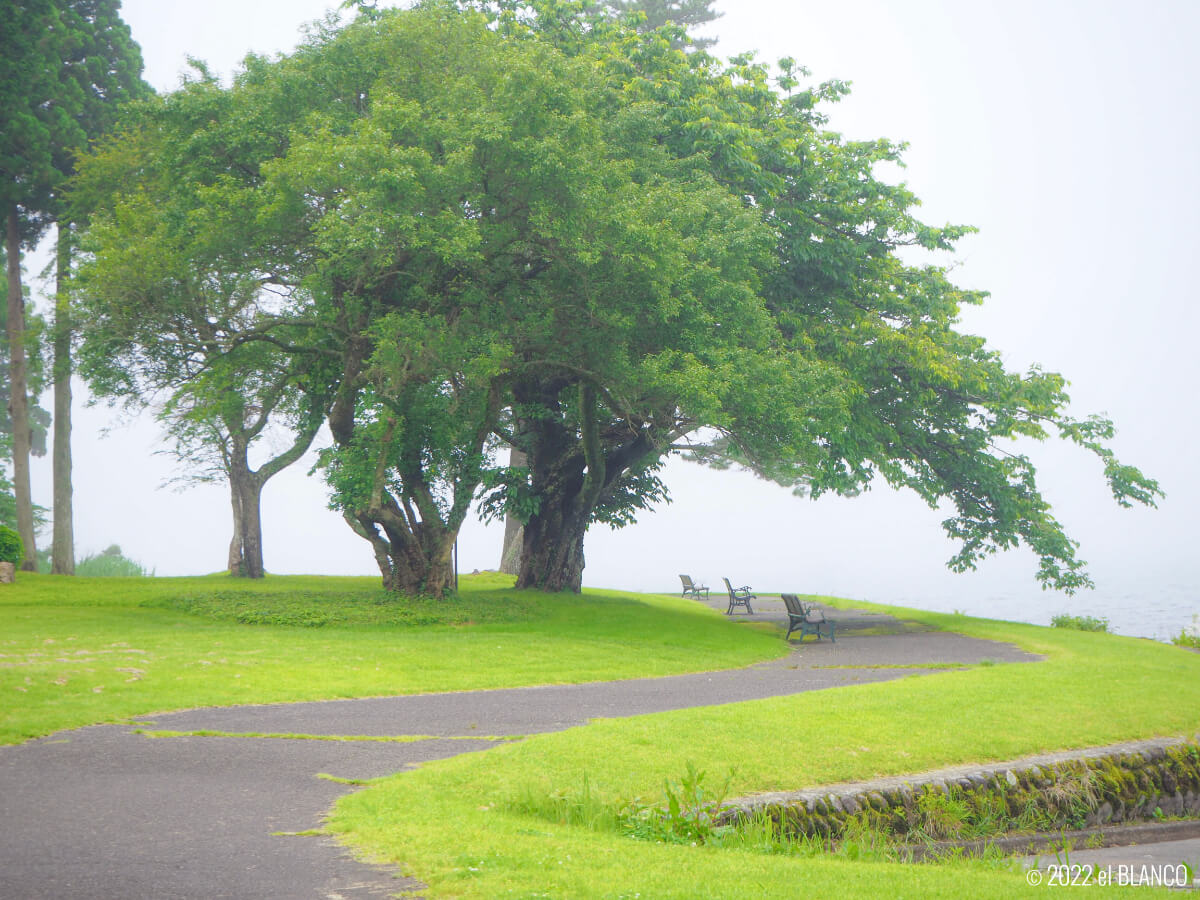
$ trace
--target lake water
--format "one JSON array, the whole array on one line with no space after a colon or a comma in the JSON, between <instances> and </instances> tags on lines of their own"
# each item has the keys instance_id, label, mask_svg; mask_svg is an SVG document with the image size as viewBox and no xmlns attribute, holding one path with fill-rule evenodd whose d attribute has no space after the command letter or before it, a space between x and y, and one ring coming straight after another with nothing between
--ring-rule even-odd
<instances>
[{"instance_id":1,"label":"lake water","mask_svg":"<svg viewBox=\"0 0 1200 900\"><path fill-rule=\"evenodd\" d=\"M1059 614L1100 617L1109 620L1109 632L1167 641L1176 636L1187 626L1195 624L1200 613L1200 593L1185 584L1166 584L1144 589L1086 591L1071 597L1037 591L1007 591L986 595L969 592L941 595L897 593L887 600L875 594L869 600L942 612L960 611L973 616L1048 625L1052 617Z\"/></svg>"}]
</instances>

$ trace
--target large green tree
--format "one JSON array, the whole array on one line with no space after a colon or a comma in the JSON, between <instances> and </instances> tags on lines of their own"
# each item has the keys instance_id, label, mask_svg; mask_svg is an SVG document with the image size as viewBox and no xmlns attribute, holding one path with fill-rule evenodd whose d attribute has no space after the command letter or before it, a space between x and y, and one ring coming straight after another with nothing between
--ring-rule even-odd
<instances>
[{"instance_id":1,"label":"large green tree","mask_svg":"<svg viewBox=\"0 0 1200 900\"><path fill-rule=\"evenodd\" d=\"M1050 514L1027 459L1004 452L1006 438L1058 433L1099 453L1118 501L1153 502L1158 485L1115 460L1103 443L1111 424L1068 419L1062 378L1039 370L1009 374L983 341L956 331L958 308L981 297L954 287L941 268L904 263L902 247L949 250L967 228L929 228L914 218L912 193L876 178L877 164L900 157L889 142L847 142L825 130L820 106L844 93L837 83L799 90L799 71L788 61L774 74L746 57L724 63L674 47L669 32L637 31L586 2L498 3L492 17L445 1L365 16L343 30L327 26L285 60L253 60L200 130L212 143L170 181L199 242L250 221L245 255L180 252L180 268L200 259L211 283L258 283L255 319L221 355L258 342L335 367L328 422L334 443L322 457L335 505L372 547L388 588L439 594L450 585L452 545L473 498L484 488L489 510L513 512L526 521L521 586L579 590L586 530L593 522L624 525L666 492L657 474L666 456L680 451L714 465L740 465L801 491L855 493L877 475L958 510L946 527L963 545L953 565L967 568L987 553L1023 542L1039 556L1041 580L1070 590L1087 582L1073 545ZM93 250L99 263L115 246L141 238L117 217ZM493 456L501 441L527 453L526 468L501 467ZM207 200L233 191L235 224ZM266 288L287 291L286 309L262 306ZM224 145L236 122L249 123L235 153ZM146 176L134 165L123 176L135 196Z\"/></svg>"},{"instance_id":2,"label":"large green tree","mask_svg":"<svg viewBox=\"0 0 1200 900\"><path fill-rule=\"evenodd\" d=\"M712 8L714 0L605 0L598 7L624 17L641 33L669 27L677 30L671 32L669 38L672 47L708 48L716 42L716 38L700 38L684 32L718 19L722 14ZM515 513L507 513L505 517L505 529L499 571L514 575L519 574L524 542L524 525ZM518 447L511 447L508 467L515 470L525 468L528 462L526 453Z\"/></svg>"},{"instance_id":3,"label":"large green tree","mask_svg":"<svg viewBox=\"0 0 1200 900\"><path fill-rule=\"evenodd\" d=\"M334 122L293 145L275 170L281 184L303 198L319 240L322 284L316 295L334 318L333 332L349 334L341 385L329 422L337 446L327 457L336 500L389 563L384 580L393 587L439 593L448 583L452 544L478 486L486 478L495 441L510 438L505 413L531 374L637 369L688 321L696 352L749 355L749 349L723 338L713 317L725 313L728 325L756 315L753 305L754 253L769 245L753 216L702 172L675 166L648 135L645 110L621 111L591 69L543 43L506 41L479 18L432 5L353 29L321 49L324 56L353 53L358 65L385 50L386 67L367 91L362 120L343 136ZM425 72L454 73L430 83Z\"/></svg>"},{"instance_id":4,"label":"large green tree","mask_svg":"<svg viewBox=\"0 0 1200 900\"><path fill-rule=\"evenodd\" d=\"M267 481L300 458L310 446L323 420L326 389L320 355L298 352L297 329L273 328L270 341L244 341L266 321L277 322L304 307L304 292L295 290L294 269L260 203L262 149L280 136L253 110L237 104L242 94L225 90L201 68L198 77L171 95L148 100L131 111L124 131L86 156L74 184L74 208L93 212L82 246L88 255L78 278L82 339L79 364L95 395L138 408L153 406L191 480L223 479L229 484L233 524L228 560L230 574L255 578L263 576L261 493Z\"/></svg>"},{"instance_id":5,"label":"large green tree","mask_svg":"<svg viewBox=\"0 0 1200 900\"><path fill-rule=\"evenodd\" d=\"M141 79L141 55L119 15L120 0L2 0L0 8L0 106L4 116L0 136L0 212L4 216L7 257L10 406L13 425L13 463L18 525L26 552L23 568L34 569L36 554L29 480L30 425L27 374L24 350L25 312L20 273L21 247L33 244L51 223L59 222L59 240L55 335L55 410L54 481L55 535L52 569L63 574L73 571L72 503L70 473L70 319L65 280L69 278L71 222L64 217L60 186L72 170L74 155L112 121L119 102L148 91Z\"/></svg>"},{"instance_id":6,"label":"large green tree","mask_svg":"<svg viewBox=\"0 0 1200 900\"><path fill-rule=\"evenodd\" d=\"M900 148L886 141L848 142L826 129L821 104L837 100L846 90L837 82L800 90L803 71L786 59L775 74L746 56L723 64L702 54L681 54L654 34L638 36L593 26L585 4L541 5L539 18L502 17L502 27L515 38L551 41L568 52L591 58L609 72L622 103L658 109L652 134L675 160L700 166L741 199L773 233L772 261L758 296L771 321L750 359L719 366L684 352L651 357L674 388L669 394L644 392L636 381L546 372L519 388L517 445L528 453L528 468L503 482L491 503L516 505L527 518L519 586L579 590L584 533L592 521L623 524L664 490L652 473L668 453L679 452L711 465L740 465L809 495L858 493L876 476L915 491L932 505L948 500L956 510L944 527L962 546L950 566L967 569L991 552L1024 543L1037 555L1042 584L1070 590L1090 584L1075 550L1039 492L1031 462L1005 445L1009 438L1058 435L1096 452L1118 503L1153 503L1159 487L1136 469L1120 464L1103 442L1113 433L1110 421L1070 419L1062 376L1038 370L1010 374L982 339L957 332L958 309L983 297L955 287L941 267L904 263L899 252L908 246L946 252L969 228L929 228L912 215L917 199L904 187L881 182L876 173L879 163L900 161Z\"/></svg>"}]
</instances>

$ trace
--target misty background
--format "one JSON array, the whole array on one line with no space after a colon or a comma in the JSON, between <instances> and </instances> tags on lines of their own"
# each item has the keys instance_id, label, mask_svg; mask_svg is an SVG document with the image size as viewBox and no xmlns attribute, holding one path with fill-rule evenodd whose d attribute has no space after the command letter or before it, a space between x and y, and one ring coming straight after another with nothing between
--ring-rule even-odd
<instances>
[{"instance_id":1,"label":"misty background","mask_svg":"<svg viewBox=\"0 0 1200 900\"><path fill-rule=\"evenodd\" d=\"M718 56L754 50L767 62L791 55L820 79L852 81L852 95L829 111L831 129L862 140L882 136L908 142L907 167L893 172L923 199L922 217L931 224L966 223L980 228L939 264L953 266L956 283L992 292L985 306L964 311L962 331L984 335L1012 370L1039 364L1070 379L1073 416L1106 412L1117 423L1116 455L1158 479L1167 495L1157 509L1119 509L1110 497L1098 459L1066 443L1016 445L1035 459L1043 492L1085 558L1098 589L1071 597L1041 590L1033 578L1037 561L1024 549L1000 555L969 574L953 575L943 565L955 550L939 526L946 513L880 484L858 498L811 501L743 473L710 471L674 459L664 475L674 501L619 532L598 525L587 537L584 585L675 592L680 572L717 587L723 575L762 592L820 593L1040 623L1061 612L1109 617L1114 630L1161 639L1175 634L1200 611L1196 457L1200 334L1193 263L1200 240L1200 192L1194 172L1200 128L1200 4L1152 0L1137 7L1113 0L979 2L862 0L839 4L777 0L718 1L723 17L698 33L719 37ZM74 430L76 541L80 555L118 543L126 555L162 575L202 574L222 569L231 532L228 491L225 485L163 486L184 472L169 455L151 415L131 418L102 406L86 407L87 387L77 381ZM246 52L288 52L307 23L327 13L326 0L212 0L204 5L167 0L125 0L122 12L146 58L146 79L160 92L175 88L192 55L228 78ZM378 574L369 547L331 510L311 456L269 482L263 495L264 563L274 573ZM460 571L498 567L503 528L470 518L459 540ZM49 457L33 461L34 501L49 507L51 476ZM49 246L26 258L26 271L36 275L49 260ZM34 280L35 303L46 312L48 285Z\"/></svg>"}]
</instances>

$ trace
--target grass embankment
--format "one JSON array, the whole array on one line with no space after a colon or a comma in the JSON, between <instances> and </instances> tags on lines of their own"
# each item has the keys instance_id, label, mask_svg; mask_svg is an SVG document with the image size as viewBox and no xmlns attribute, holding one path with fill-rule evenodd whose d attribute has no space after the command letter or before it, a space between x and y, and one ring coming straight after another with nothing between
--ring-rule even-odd
<instances>
[{"instance_id":1,"label":"grass embankment","mask_svg":"<svg viewBox=\"0 0 1200 900\"><path fill-rule=\"evenodd\" d=\"M695 709L622 720L609 720L434 764L384 780L339 802L329 827L370 858L397 862L431 885L430 897L760 898L765 897L986 897L1043 896L1044 887L1030 887L1021 873L995 864L963 862L942 866L918 866L826 856L806 858L750 849L646 843L616 832L610 812L630 803L662 802L664 781L677 781L690 764L707 772L712 786L734 769L730 788L737 795L918 772L959 763L1001 761L1035 753L1157 736L1194 734L1200 726L1200 656L1146 640L891 609L905 618L975 637L1010 642L1046 657L1045 662L992 666L720 707ZM526 810L568 810L565 820L579 822L578 810L598 810L592 828Z\"/></svg>"},{"instance_id":2,"label":"grass embankment","mask_svg":"<svg viewBox=\"0 0 1200 900\"><path fill-rule=\"evenodd\" d=\"M258 583L218 576L198 578L71 578L20 573L17 582L0 590L0 743L11 743L81 725L117 721L135 715L203 706L276 702L477 689L652 676L743 666L787 652L774 635L731 627L719 616L691 601L592 590L579 597L514 591L504 576L464 577L459 596L442 601L397 601L379 588L378 578L272 576Z\"/></svg>"}]
</instances>

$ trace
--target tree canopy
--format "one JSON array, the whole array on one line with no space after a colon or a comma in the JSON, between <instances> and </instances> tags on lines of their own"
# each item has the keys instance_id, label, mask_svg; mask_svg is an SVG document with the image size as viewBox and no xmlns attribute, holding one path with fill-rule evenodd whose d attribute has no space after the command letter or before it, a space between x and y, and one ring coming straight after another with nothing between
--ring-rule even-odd
<instances>
[{"instance_id":1,"label":"tree canopy","mask_svg":"<svg viewBox=\"0 0 1200 900\"><path fill-rule=\"evenodd\" d=\"M587 9L556 3L532 23L509 18L510 33L550 40L567 52L593 57L612 71L626 103L654 103L661 111L655 137L678 159L700 159L713 176L760 213L774 235L773 266L759 294L773 320L768 350L732 378L731 395L707 411L687 394L676 395L675 428L692 437L689 456L714 465L739 464L815 498L828 491L854 495L879 475L894 486L910 488L932 505L949 500L956 510L943 526L962 546L950 566L969 569L987 554L1024 543L1039 557L1038 579L1045 585L1070 590L1090 584L1071 542L1040 495L1029 458L1005 448L1007 438L1061 436L1097 453L1117 502L1153 503L1159 486L1135 469L1119 464L1102 442L1112 436L1112 424L1103 418L1071 419L1062 376L1037 369L1010 374L982 339L956 331L961 305L982 302L983 293L959 290L938 265L906 265L900 254L906 246L946 252L970 229L959 226L929 227L914 217L917 200L905 186L887 184L875 175L879 162L900 162L902 148L887 141L850 142L827 130L823 108L847 92L838 81L802 88L805 71L785 58L774 72L746 55L723 63L701 54L680 54L654 34L635 37L592 27L592 41L578 41ZM609 503L634 508L662 488L647 472L679 444L663 439L652 416L640 419L609 403L601 454L591 451L579 418L553 401L538 405L526 448L531 456L528 485L540 507L528 515L521 585L578 588L582 558L581 520L615 521ZM592 511L581 473L602 468L606 482ZM557 446L536 447L552 420L560 427ZM769 359L784 364L790 379L760 370ZM493 501L509 503L511 479ZM564 531L564 509L575 526ZM550 477L564 487L547 491ZM715 370L701 376L711 386Z\"/></svg>"},{"instance_id":2,"label":"tree canopy","mask_svg":"<svg viewBox=\"0 0 1200 900\"><path fill-rule=\"evenodd\" d=\"M75 182L74 207L82 215L97 212L82 246L88 255L77 284L83 332L79 368L96 396L137 408L153 407L193 481L223 480L230 484L234 526L228 565L232 575L263 576L260 497L265 482L304 455L323 419L321 369L310 357L264 341L244 342L266 318L273 322L297 310L288 295L291 274L259 213L253 197L262 180L256 146L266 132L232 105L241 96L224 90L201 67L193 81L169 96L150 99L130 111L123 131L85 157ZM275 329L275 341L292 341L296 329ZM286 430L291 434L276 451L262 451Z\"/></svg>"},{"instance_id":3,"label":"tree canopy","mask_svg":"<svg viewBox=\"0 0 1200 900\"><path fill-rule=\"evenodd\" d=\"M740 465L805 494L856 493L877 477L956 509L944 527L962 545L951 566L967 568L989 553L1023 543L1037 554L1042 583L1070 590L1088 583L1080 560L1038 490L1030 460L1005 448L1009 437L1060 435L1100 454L1117 502L1154 502L1158 485L1111 457L1108 421L1069 419L1063 379L1039 369L1011 374L983 340L957 331L959 309L983 296L956 288L942 267L904 262L904 247L947 252L969 228L921 224L912 192L877 177L878 163L899 161L902 148L887 141L853 142L829 131L822 108L846 93L841 83L802 86L806 73L788 59L771 68L747 56L725 61L672 46L678 31L638 29L583 2L459 4L430 1L405 11L370 11L348 26L319 29L296 53L276 61L251 58L232 88L205 87L208 105L183 137L193 149L162 183L134 161L146 131L133 128L89 164L91 183L115 185L87 239L96 271L112 264L131 243L151 247L139 273L162 308L195 302L198 280L222 297L245 291L252 319L207 368L235 363L253 343L330 368L325 402L333 445L322 455L335 506L372 546L388 587L439 594L450 584L452 544L473 499L526 520L521 586L579 590L586 530L594 521L620 526L666 495L657 471L672 452L715 466ZM153 209L182 224L179 250L151 251L163 226ZM510 470L494 460L501 442L526 451L528 466ZM113 301L100 294L97 316Z\"/></svg>"},{"instance_id":4,"label":"tree canopy","mask_svg":"<svg viewBox=\"0 0 1200 900\"><path fill-rule=\"evenodd\" d=\"M54 571L73 572L69 439L71 326L65 284L70 272L70 220L66 218L61 186L73 170L75 155L114 120L120 103L150 91L141 79L142 57L119 13L120 0L0 0L0 107L3 111L3 126L0 130L0 215L4 216L8 274L9 405L13 426L13 462L17 516L26 556L22 568L34 569L36 550L29 476L31 429L24 344L26 325L20 266L21 247L33 244L51 223L59 223L59 286L55 320L55 536Z\"/></svg>"}]
</instances>

